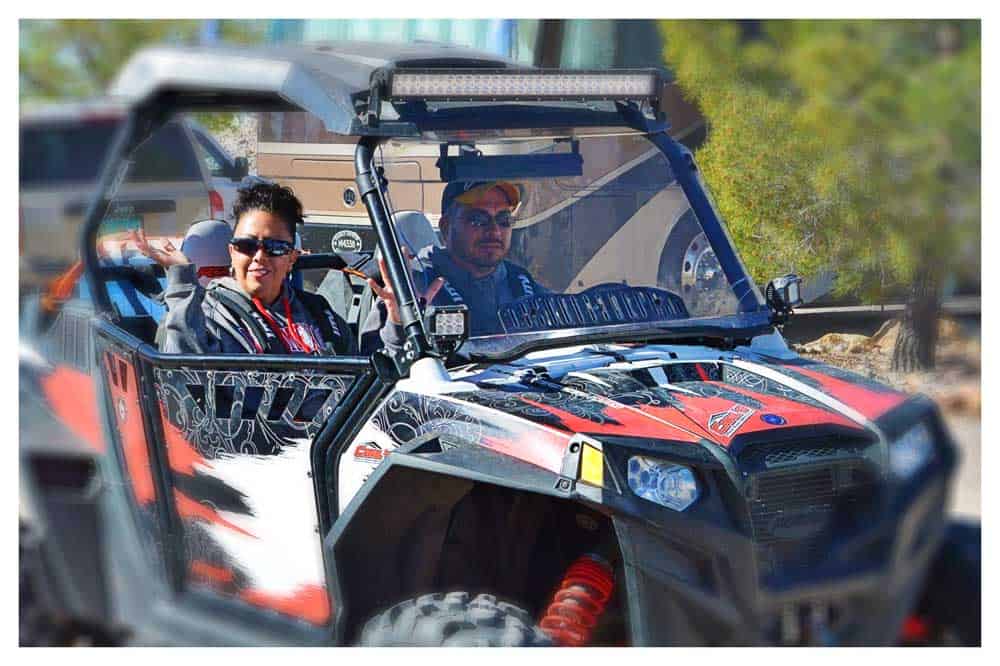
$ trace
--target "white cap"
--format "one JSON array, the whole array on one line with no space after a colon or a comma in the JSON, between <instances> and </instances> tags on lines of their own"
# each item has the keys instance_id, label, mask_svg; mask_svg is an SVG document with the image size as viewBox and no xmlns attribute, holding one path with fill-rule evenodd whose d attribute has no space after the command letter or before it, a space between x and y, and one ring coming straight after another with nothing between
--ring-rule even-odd
<instances>
[{"instance_id":1,"label":"white cap","mask_svg":"<svg viewBox=\"0 0 1000 666\"><path fill-rule=\"evenodd\" d=\"M181 250L191 263L199 268L208 267L229 266L231 262L228 246L233 234L232 229L228 223L218 220L209 219L196 222L189 227L181 246Z\"/></svg>"}]
</instances>

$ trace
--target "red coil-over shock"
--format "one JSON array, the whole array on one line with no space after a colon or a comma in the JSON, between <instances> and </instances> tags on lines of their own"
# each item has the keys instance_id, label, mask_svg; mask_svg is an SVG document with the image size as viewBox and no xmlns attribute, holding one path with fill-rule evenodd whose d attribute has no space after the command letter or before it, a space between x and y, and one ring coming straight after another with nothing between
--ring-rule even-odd
<instances>
[{"instance_id":1,"label":"red coil-over shock","mask_svg":"<svg viewBox=\"0 0 1000 666\"><path fill-rule=\"evenodd\" d=\"M611 595L614 586L612 569L609 564L597 555L585 554L577 559L568 569L540 623L540 627L559 645L576 647L587 644L590 640L593 630Z\"/></svg>"}]
</instances>

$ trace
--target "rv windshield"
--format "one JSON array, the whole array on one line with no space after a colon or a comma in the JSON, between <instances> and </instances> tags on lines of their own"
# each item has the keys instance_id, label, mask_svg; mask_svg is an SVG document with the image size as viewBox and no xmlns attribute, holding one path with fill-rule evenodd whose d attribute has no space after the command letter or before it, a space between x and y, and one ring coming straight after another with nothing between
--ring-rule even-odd
<instances>
[{"instance_id":1,"label":"rv windshield","mask_svg":"<svg viewBox=\"0 0 1000 666\"><path fill-rule=\"evenodd\" d=\"M647 324L665 327L680 321L736 315L741 310L734 289L663 153L643 136L603 136L560 141L540 140L449 147L448 159L437 163L453 183L423 187L423 215L439 231L436 244L427 243L431 235L416 233L412 215L396 208L396 220L401 239L418 258L414 280L417 291L425 291L437 275L447 279L434 304L463 302L470 308L472 338L605 326ZM383 155L389 182L390 201L413 198L406 192L410 185L392 181L408 162L415 168L422 144L388 144ZM756 290L745 297L759 302L744 304L744 312L760 305ZM440 146L434 146L428 154L439 155Z\"/></svg>"}]
</instances>

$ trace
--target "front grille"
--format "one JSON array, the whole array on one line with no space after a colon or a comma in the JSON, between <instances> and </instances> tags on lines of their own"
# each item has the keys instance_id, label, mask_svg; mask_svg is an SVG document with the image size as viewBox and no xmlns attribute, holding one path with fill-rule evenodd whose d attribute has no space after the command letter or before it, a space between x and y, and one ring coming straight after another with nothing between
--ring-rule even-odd
<instances>
[{"instance_id":1,"label":"front grille","mask_svg":"<svg viewBox=\"0 0 1000 666\"><path fill-rule=\"evenodd\" d=\"M870 462L862 458L831 457L831 462L778 469L750 474L749 512L757 553L759 574L764 578L785 574L800 574L814 567L826 558L834 538L852 533L860 529L874 502L877 476Z\"/></svg>"}]
</instances>

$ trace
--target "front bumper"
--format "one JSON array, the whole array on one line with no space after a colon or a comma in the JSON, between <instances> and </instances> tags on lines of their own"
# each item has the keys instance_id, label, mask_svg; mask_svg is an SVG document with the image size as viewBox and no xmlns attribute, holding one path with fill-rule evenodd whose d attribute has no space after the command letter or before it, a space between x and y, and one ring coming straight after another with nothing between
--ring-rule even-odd
<instances>
[{"instance_id":1,"label":"front bumper","mask_svg":"<svg viewBox=\"0 0 1000 666\"><path fill-rule=\"evenodd\" d=\"M947 527L946 506L949 481L954 464L954 448L943 428L935 461L906 484L885 492L876 515L866 527L836 540L806 567L777 576L762 576L759 542L752 528L734 530L711 526L683 532L629 516L613 517L622 556L628 621L632 645L894 645L903 621L915 605Z\"/></svg>"}]
</instances>

